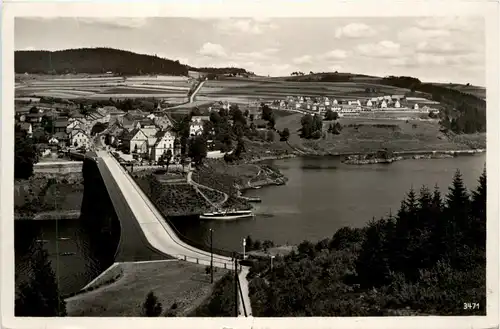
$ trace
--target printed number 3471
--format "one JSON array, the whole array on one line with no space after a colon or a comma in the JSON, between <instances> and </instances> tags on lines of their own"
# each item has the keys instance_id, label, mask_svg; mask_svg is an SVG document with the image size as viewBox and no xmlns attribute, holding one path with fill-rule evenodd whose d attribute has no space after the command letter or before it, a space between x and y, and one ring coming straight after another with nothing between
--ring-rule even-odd
<instances>
[{"instance_id":1,"label":"printed number 3471","mask_svg":"<svg viewBox=\"0 0 500 329\"><path fill-rule=\"evenodd\" d=\"M464 310L475 310L480 308L480 307L479 303L465 303L463 304Z\"/></svg>"}]
</instances>

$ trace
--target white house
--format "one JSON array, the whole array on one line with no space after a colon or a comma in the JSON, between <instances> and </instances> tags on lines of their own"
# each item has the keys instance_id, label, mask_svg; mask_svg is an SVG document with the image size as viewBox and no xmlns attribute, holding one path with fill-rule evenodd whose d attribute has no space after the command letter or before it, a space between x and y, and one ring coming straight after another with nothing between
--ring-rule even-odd
<instances>
[{"instance_id":1,"label":"white house","mask_svg":"<svg viewBox=\"0 0 500 329\"><path fill-rule=\"evenodd\" d=\"M48 141L49 145L57 145L59 144L59 140L54 136L52 136Z\"/></svg>"},{"instance_id":2,"label":"white house","mask_svg":"<svg viewBox=\"0 0 500 329\"><path fill-rule=\"evenodd\" d=\"M366 106L370 107L374 105L373 104L371 100L369 100L366 102Z\"/></svg>"},{"instance_id":3,"label":"white house","mask_svg":"<svg viewBox=\"0 0 500 329\"><path fill-rule=\"evenodd\" d=\"M387 102L384 100L383 100L380 106L382 108L387 108Z\"/></svg>"},{"instance_id":4,"label":"white house","mask_svg":"<svg viewBox=\"0 0 500 329\"><path fill-rule=\"evenodd\" d=\"M78 119L76 119L72 121L66 126L66 131L68 134L73 130L79 130L77 129L84 130L85 128L84 123Z\"/></svg>"},{"instance_id":5,"label":"white house","mask_svg":"<svg viewBox=\"0 0 500 329\"><path fill-rule=\"evenodd\" d=\"M156 136L156 142L152 148L151 159L155 161L158 161L162 154L168 152L169 148L174 156L174 147L175 137L173 133L169 130L159 132Z\"/></svg>"},{"instance_id":6,"label":"white house","mask_svg":"<svg viewBox=\"0 0 500 329\"><path fill-rule=\"evenodd\" d=\"M414 110L418 110L419 109L419 105L417 104L418 103L414 104L414 108L413 106Z\"/></svg>"},{"instance_id":7,"label":"white house","mask_svg":"<svg viewBox=\"0 0 500 329\"><path fill-rule=\"evenodd\" d=\"M91 144L90 140L86 133L82 130L72 130L70 136L70 140L71 146L80 147L84 146L85 148L89 148Z\"/></svg>"},{"instance_id":8,"label":"white house","mask_svg":"<svg viewBox=\"0 0 500 329\"><path fill-rule=\"evenodd\" d=\"M400 102L397 100L396 101L394 105L395 108L400 108L401 106Z\"/></svg>"},{"instance_id":9,"label":"white house","mask_svg":"<svg viewBox=\"0 0 500 329\"><path fill-rule=\"evenodd\" d=\"M210 120L210 116L192 116L190 126L190 136L195 136L199 135L203 133L203 123Z\"/></svg>"},{"instance_id":10,"label":"white house","mask_svg":"<svg viewBox=\"0 0 500 329\"><path fill-rule=\"evenodd\" d=\"M143 153L141 154L147 153L148 148L147 147L148 138L146 134L140 129L133 129L128 135L125 139L126 142L128 142L129 146L130 153L136 152L137 153Z\"/></svg>"},{"instance_id":11,"label":"white house","mask_svg":"<svg viewBox=\"0 0 500 329\"><path fill-rule=\"evenodd\" d=\"M166 129L173 126L173 120L167 115L163 115L161 116L157 116L152 120L154 120L154 124L161 128L162 129Z\"/></svg>"},{"instance_id":12,"label":"white house","mask_svg":"<svg viewBox=\"0 0 500 329\"><path fill-rule=\"evenodd\" d=\"M338 102L335 98L333 101L333 105L337 105L338 103Z\"/></svg>"}]
</instances>

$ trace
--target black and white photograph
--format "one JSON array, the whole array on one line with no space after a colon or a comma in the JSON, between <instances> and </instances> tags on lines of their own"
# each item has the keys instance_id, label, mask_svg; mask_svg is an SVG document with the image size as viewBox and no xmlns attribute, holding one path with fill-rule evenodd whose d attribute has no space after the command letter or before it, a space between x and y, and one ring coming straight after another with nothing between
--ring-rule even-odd
<instances>
[{"instance_id":1,"label":"black and white photograph","mask_svg":"<svg viewBox=\"0 0 500 329\"><path fill-rule=\"evenodd\" d=\"M13 255L2 259L2 285L13 291L1 301L10 304L13 319L64 318L76 325L86 318L163 318L171 328L178 318L218 318L219 328L247 321L260 329L259 319L289 319L288 329L299 325L290 319L373 317L407 319L454 318L458 326L472 328L472 318L498 327L498 183L492 154L487 156L487 144L498 151L498 133L489 132L498 109L498 3L467 3L454 13L443 1L434 15L430 4L398 3L383 16L381 5L371 14L361 3L314 5L316 15L282 12L268 2L245 12L229 5L226 14L221 5L203 15L203 4L190 16L190 5L178 13L143 11L93 4L60 4L49 14L31 8L28 14L10 12L11 32L1 32L11 38L3 62L2 155L2 251Z\"/></svg>"}]
</instances>

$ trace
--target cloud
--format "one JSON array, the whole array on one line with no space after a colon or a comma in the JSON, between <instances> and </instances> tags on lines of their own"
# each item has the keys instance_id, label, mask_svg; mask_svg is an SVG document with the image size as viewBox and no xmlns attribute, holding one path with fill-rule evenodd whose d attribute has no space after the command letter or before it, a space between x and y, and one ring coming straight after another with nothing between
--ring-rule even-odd
<instances>
[{"instance_id":1,"label":"cloud","mask_svg":"<svg viewBox=\"0 0 500 329\"><path fill-rule=\"evenodd\" d=\"M457 67L461 69L471 66L478 67L482 67L485 58L479 54L467 54L453 55L441 54L419 53L415 53L405 57L392 58L389 62L391 65L410 68L423 67L421 66L432 67L444 67L449 66Z\"/></svg>"},{"instance_id":2,"label":"cloud","mask_svg":"<svg viewBox=\"0 0 500 329\"><path fill-rule=\"evenodd\" d=\"M458 44L446 41L444 42L433 42L423 41L417 45L416 49L419 53L438 54L455 54L468 53L471 51L471 47L468 47L464 45L458 45Z\"/></svg>"},{"instance_id":3,"label":"cloud","mask_svg":"<svg viewBox=\"0 0 500 329\"><path fill-rule=\"evenodd\" d=\"M211 42L207 42L202 45L198 52L201 55L209 57L227 57L226 52L224 48L219 44L209 43Z\"/></svg>"},{"instance_id":4,"label":"cloud","mask_svg":"<svg viewBox=\"0 0 500 329\"><path fill-rule=\"evenodd\" d=\"M140 28L146 25L148 22L146 17L121 17L117 18L105 17L78 17L76 19L78 23L81 23L93 25L99 25L114 28L128 28L133 29Z\"/></svg>"},{"instance_id":5,"label":"cloud","mask_svg":"<svg viewBox=\"0 0 500 329\"><path fill-rule=\"evenodd\" d=\"M308 64L312 63L313 59L313 57L309 55L302 55L304 56L297 57L292 60L294 64Z\"/></svg>"},{"instance_id":6,"label":"cloud","mask_svg":"<svg viewBox=\"0 0 500 329\"><path fill-rule=\"evenodd\" d=\"M272 23L269 19L247 19L239 18L237 19L229 18L227 19L218 20L216 24L215 23L215 28L221 32L227 34L232 34L241 33L257 35L262 34L270 29L275 29L276 25Z\"/></svg>"},{"instance_id":7,"label":"cloud","mask_svg":"<svg viewBox=\"0 0 500 329\"><path fill-rule=\"evenodd\" d=\"M273 57L272 55L279 51L279 49L275 48L268 48L260 51L246 52L242 52L236 53L235 52L234 57L242 60L253 60L251 61L258 60L263 61L272 59Z\"/></svg>"},{"instance_id":8,"label":"cloud","mask_svg":"<svg viewBox=\"0 0 500 329\"><path fill-rule=\"evenodd\" d=\"M389 40L385 40L377 43L362 44L357 46L357 51L360 55L368 57L391 58L396 57L401 55L401 48L400 44L394 42Z\"/></svg>"},{"instance_id":9,"label":"cloud","mask_svg":"<svg viewBox=\"0 0 500 329\"><path fill-rule=\"evenodd\" d=\"M335 49L335 50L330 51L320 56L322 59L329 60L338 60L347 58L348 54L347 51L339 49Z\"/></svg>"},{"instance_id":10,"label":"cloud","mask_svg":"<svg viewBox=\"0 0 500 329\"><path fill-rule=\"evenodd\" d=\"M482 26L484 26L484 21L482 17L478 16L462 16L458 17L454 16L436 16L434 17L428 17L417 20L417 26L423 29L442 29L452 31L471 31L476 30Z\"/></svg>"},{"instance_id":11,"label":"cloud","mask_svg":"<svg viewBox=\"0 0 500 329\"><path fill-rule=\"evenodd\" d=\"M413 42L416 40L424 40L434 38L447 37L451 35L450 31L442 29L424 29L417 27L411 27L398 32L398 40L403 41L409 42Z\"/></svg>"},{"instance_id":12,"label":"cloud","mask_svg":"<svg viewBox=\"0 0 500 329\"><path fill-rule=\"evenodd\" d=\"M352 23L337 29L335 33L335 37L338 38L344 37L353 38L357 38L370 37L375 35L376 33L375 29L365 24L359 23Z\"/></svg>"}]
</instances>

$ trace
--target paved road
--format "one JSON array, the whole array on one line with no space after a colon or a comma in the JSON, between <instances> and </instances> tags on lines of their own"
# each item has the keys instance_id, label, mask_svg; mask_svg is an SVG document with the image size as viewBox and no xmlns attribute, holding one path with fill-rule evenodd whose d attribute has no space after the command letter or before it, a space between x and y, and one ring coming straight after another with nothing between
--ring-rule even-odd
<instances>
[{"instance_id":1,"label":"paved road","mask_svg":"<svg viewBox=\"0 0 500 329\"><path fill-rule=\"evenodd\" d=\"M248 281L246 277L247 277L249 270L250 269L246 266L242 266L242 270L240 272L238 276L239 278L239 282L241 289L241 293L243 296L243 300L247 314L247 316L252 316L251 301L250 303L249 292ZM241 316L244 316L244 311L242 303L240 301L239 305L239 312ZM240 296L240 300L241 300L241 294Z\"/></svg>"},{"instance_id":2,"label":"paved road","mask_svg":"<svg viewBox=\"0 0 500 329\"><path fill-rule=\"evenodd\" d=\"M210 265L210 253L191 246L181 240L165 220L161 214L128 174L122 167L109 153L101 151L97 151L98 161L108 168L113 178L128 204L138 223L145 237L152 247L165 254L189 261L206 265ZM224 268L231 268L232 262L231 258L220 255L214 254L214 266Z\"/></svg>"}]
</instances>

